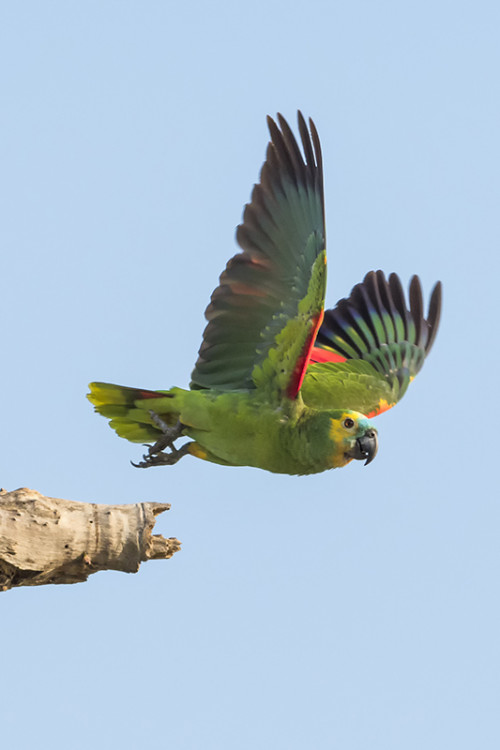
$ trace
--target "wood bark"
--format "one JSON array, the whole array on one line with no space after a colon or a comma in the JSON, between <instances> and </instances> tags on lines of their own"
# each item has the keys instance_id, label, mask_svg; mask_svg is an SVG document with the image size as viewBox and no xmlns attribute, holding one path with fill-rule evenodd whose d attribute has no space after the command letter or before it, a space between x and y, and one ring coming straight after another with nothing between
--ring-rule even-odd
<instances>
[{"instance_id":1,"label":"wood bark","mask_svg":"<svg viewBox=\"0 0 500 750\"><path fill-rule=\"evenodd\" d=\"M85 581L90 574L103 570L114 570L132 573L137 572L142 561L153 559L167 559L180 549L180 542L175 538L165 538L160 535L152 535L157 516L170 508L170 504L156 502L140 503L129 505L108 505L78 502L46 497L33 490L23 488L10 492L0 489L0 591L20 586L31 586L47 584L75 583Z\"/></svg>"}]
</instances>

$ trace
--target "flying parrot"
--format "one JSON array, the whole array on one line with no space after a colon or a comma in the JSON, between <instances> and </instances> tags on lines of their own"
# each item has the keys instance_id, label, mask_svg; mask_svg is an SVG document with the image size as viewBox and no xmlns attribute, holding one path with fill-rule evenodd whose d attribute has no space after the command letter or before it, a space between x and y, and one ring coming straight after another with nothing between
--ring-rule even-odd
<instances>
[{"instance_id":1,"label":"flying parrot","mask_svg":"<svg viewBox=\"0 0 500 750\"><path fill-rule=\"evenodd\" d=\"M99 382L90 383L89 400L121 438L147 444L148 450L136 467L172 465L187 454L222 465L256 467L273 472L304 475L344 466L354 459L373 460L378 449L378 435L370 419L396 404L422 366L436 336L441 310L441 283L435 284L425 318L420 281L416 275L411 279L408 303L397 275L370 271L334 309L324 312L326 270L325 227L321 147L315 124L297 113L302 151L285 119L279 113L276 122L268 116L270 140L261 173L236 234L241 251L229 260L204 316L208 319L189 390L174 387L164 391L152 391ZM178 438L189 440L176 445Z\"/></svg>"}]
</instances>

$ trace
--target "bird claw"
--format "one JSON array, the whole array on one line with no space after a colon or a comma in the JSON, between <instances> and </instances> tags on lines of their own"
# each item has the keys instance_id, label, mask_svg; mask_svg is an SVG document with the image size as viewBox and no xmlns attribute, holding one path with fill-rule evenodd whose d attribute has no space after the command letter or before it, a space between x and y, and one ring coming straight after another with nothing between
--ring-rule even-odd
<instances>
[{"instance_id":1,"label":"bird claw","mask_svg":"<svg viewBox=\"0 0 500 750\"><path fill-rule=\"evenodd\" d=\"M162 431L163 435L152 445L144 444L148 449L148 453L143 455L143 460L137 463L131 462L132 465L137 468L148 468L152 466L168 465L172 465L176 463L185 455L189 452L189 442L177 449L174 444L175 440L182 436L183 426L179 420L176 425L171 427L154 411L150 409L149 413L154 424ZM170 451L164 451L167 447Z\"/></svg>"},{"instance_id":2,"label":"bird claw","mask_svg":"<svg viewBox=\"0 0 500 750\"><path fill-rule=\"evenodd\" d=\"M184 444L178 449L171 445L169 452L161 451L151 451L157 444L149 447L149 453L143 455L143 460L137 463L131 462L132 465L137 468L148 468L154 466L172 465L178 462L181 458L189 453L190 442Z\"/></svg>"}]
</instances>

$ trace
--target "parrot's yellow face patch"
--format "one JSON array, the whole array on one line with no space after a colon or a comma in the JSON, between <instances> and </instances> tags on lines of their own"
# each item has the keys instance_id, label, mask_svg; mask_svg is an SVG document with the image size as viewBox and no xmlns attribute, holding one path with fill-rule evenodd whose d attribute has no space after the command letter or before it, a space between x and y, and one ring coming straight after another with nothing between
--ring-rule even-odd
<instances>
[{"instance_id":1,"label":"parrot's yellow face patch","mask_svg":"<svg viewBox=\"0 0 500 750\"><path fill-rule=\"evenodd\" d=\"M337 443L342 442L347 438L356 437L360 427L365 430L367 419L363 414L353 411L347 410L340 413L340 417L331 418L330 436L333 441Z\"/></svg>"},{"instance_id":2,"label":"parrot's yellow face patch","mask_svg":"<svg viewBox=\"0 0 500 750\"><path fill-rule=\"evenodd\" d=\"M366 416L358 412L346 410L342 412L331 413L329 436L332 442L333 451L331 455L332 468L343 467L352 460L365 460L365 463L370 463L376 455L378 447L377 431L373 427L371 423Z\"/></svg>"},{"instance_id":3,"label":"parrot's yellow face patch","mask_svg":"<svg viewBox=\"0 0 500 750\"><path fill-rule=\"evenodd\" d=\"M346 454L353 446L360 433L366 429L367 419L363 414L353 411L340 412L339 416L331 419L329 436L332 441L334 448L331 458L333 468L338 468L346 465L353 459Z\"/></svg>"}]
</instances>

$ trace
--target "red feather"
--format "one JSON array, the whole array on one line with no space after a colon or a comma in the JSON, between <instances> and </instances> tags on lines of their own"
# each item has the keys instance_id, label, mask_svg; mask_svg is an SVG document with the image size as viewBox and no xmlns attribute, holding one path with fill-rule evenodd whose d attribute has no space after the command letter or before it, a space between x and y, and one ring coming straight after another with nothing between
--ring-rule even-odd
<instances>
[{"instance_id":1,"label":"red feather","mask_svg":"<svg viewBox=\"0 0 500 750\"><path fill-rule=\"evenodd\" d=\"M162 394L155 391L145 390L141 389L137 389L135 396L136 400L156 398L167 397L171 397L167 394Z\"/></svg>"},{"instance_id":2,"label":"red feather","mask_svg":"<svg viewBox=\"0 0 500 750\"><path fill-rule=\"evenodd\" d=\"M317 334L323 320L324 314L323 309L318 315L314 321L312 330L304 346L301 354L298 359L293 372L292 377L287 389L287 397L291 399L295 399L301 387L310 360Z\"/></svg>"},{"instance_id":3,"label":"red feather","mask_svg":"<svg viewBox=\"0 0 500 750\"><path fill-rule=\"evenodd\" d=\"M310 356L310 361L314 363L323 363L327 362L334 363L339 363L347 361L347 358L332 351L318 347L313 347Z\"/></svg>"}]
</instances>

